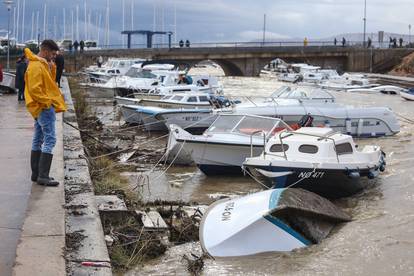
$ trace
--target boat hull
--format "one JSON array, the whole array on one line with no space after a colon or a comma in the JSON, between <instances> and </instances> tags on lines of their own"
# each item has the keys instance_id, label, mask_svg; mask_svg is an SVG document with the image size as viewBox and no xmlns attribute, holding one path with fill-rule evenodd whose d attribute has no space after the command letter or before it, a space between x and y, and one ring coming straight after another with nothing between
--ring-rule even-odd
<instances>
[{"instance_id":1,"label":"boat hull","mask_svg":"<svg viewBox=\"0 0 414 276\"><path fill-rule=\"evenodd\" d=\"M362 180L362 177L368 178L369 174L373 172L377 174L379 167L360 170L358 174L352 174L349 170L327 169L295 168L291 167L261 166L245 165L250 173L264 183L275 188L285 188L287 187L302 188L320 195L327 198L339 198L353 195L366 187L370 183L366 179Z\"/></svg>"},{"instance_id":2,"label":"boat hull","mask_svg":"<svg viewBox=\"0 0 414 276\"><path fill-rule=\"evenodd\" d=\"M243 175L242 165L246 158L251 156L251 149L250 145L222 143L215 143L199 141L196 142L188 140L185 143L185 150L190 153L197 166L204 174L213 176L214 175ZM253 145L253 156L258 156L263 150L263 145ZM176 140L179 142L184 142L181 140Z\"/></svg>"},{"instance_id":3,"label":"boat hull","mask_svg":"<svg viewBox=\"0 0 414 276\"><path fill-rule=\"evenodd\" d=\"M414 94L412 94L404 92L400 92L401 97L405 99L410 101L414 101Z\"/></svg>"}]
</instances>

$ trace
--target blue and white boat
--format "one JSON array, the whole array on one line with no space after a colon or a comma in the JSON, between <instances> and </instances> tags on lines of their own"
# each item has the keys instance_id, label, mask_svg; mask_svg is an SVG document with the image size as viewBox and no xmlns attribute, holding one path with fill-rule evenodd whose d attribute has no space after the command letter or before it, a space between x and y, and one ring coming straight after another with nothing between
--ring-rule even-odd
<instances>
[{"instance_id":1,"label":"blue and white boat","mask_svg":"<svg viewBox=\"0 0 414 276\"><path fill-rule=\"evenodd\" d=\"M276 188L293 187L303 188L329 198L337 198L351 195L363 189L369 182L360 180L366 178L372 179L377 177L379 173L385 170L385 155L378 146L370 145L365 146L362 150L358 150L351 136L335 132L329 128L304 127L294 131L285 130L272 137L267 143L263 153L259 156L247 158L243 163L243 167L256 177Z\"/></svg>"},{"instance_id":2,"label":"blue and white boat","mask_svg":"<svg viewBox=\"0 0 414 276\"><path fill-rule=\"evenodd\" d=\"M248 195L240 198L224 199L216 202L209 206L202 219L199 231L199 236L203 251L214 257L226 257L251 255L266 252L286 252L321 242L331 231L336 224L349 221L351 217L334 205L330 201L315 194L302 189L274 189Z\"/></svg>"},{"instance_id":3,"label":"blue and white boat","mask_svg":"<svg viewBox=\"0 0 414 276\"><path fill-rule=\"evenodd\" d=\"M414 101L414 88L411 88L406 91L400 91L400 93L401 97L407 100Z\"/></svg>"}]
</instances>

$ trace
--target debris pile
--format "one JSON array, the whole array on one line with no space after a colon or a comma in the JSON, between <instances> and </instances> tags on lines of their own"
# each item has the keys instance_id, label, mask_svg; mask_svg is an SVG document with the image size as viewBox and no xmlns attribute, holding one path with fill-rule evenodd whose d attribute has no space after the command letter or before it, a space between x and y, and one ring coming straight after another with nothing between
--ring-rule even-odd
<instances>
[{"instance_id":1,"label":"debris pile","mask_svg":"<svg viewBox=\"0 0 414 276\"><path fill-rule=\"evenodd\" d=\"M393 75L404 76L414 75L414 53L412 53L407 56L403 58L402 62L394 68L393 69L393 70L389 73Z\"/></svg>"}]
</instances>

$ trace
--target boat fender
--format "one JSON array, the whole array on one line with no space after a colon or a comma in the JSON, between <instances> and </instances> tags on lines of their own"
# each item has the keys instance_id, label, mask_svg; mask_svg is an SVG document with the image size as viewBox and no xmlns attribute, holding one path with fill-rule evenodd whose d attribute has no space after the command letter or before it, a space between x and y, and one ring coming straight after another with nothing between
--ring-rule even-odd
<instances>
[{"instance_id":1,"label":"boat fender","mask_svg":"<svg viewBox=\"0 0 414 276\"><path fill-rule=\"evenodd\" d=\"M368 174L368 178L370 179L374 179L377 175L378 177L379 172L375 170L370 170Z\"/></svg>"},{"instance_id":2,"label":"boat fender","mask_svg":"<svg viewBox=\"0 0 414 276\"><path fill-rule=\"evenodd\" d=\"M346 132L349 136L351 133L351 127L352 123L351 125L351 120L350 118L346 118L345 121Z\"/></svg>"},{"instance_id":3,"label":"boat fender","mask_svg":"<svg viewBox=\"0 0 414 276\"><path fill-rule=\"evenodd\" d=\"M360 173L356 171L352 171L348 173L348 177L352 178L353 179L361 178L360 177Z\"/></svg>"}]
</instances>

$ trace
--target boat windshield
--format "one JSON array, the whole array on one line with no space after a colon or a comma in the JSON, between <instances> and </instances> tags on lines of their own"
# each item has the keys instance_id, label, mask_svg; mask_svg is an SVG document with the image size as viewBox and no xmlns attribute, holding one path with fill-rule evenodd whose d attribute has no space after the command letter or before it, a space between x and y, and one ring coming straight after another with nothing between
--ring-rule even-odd
<instances>
[{"instance_id":1,"label":"boat windshield","mask_svg":"<svg viewBox=\"0 0 414 276\"><path fill-rule=\"evenodd\" d=\"M223 132L245 134L250 135L261 136L263 131L267 135L271 132L278 130L278 131L290 127L279 119L275 118L270 118L258 116L242 115L220 115L216 120L210 127L206 132L207 133Z\"/></svg>"},{"instance_id":2,"label":"boat windshield","mask_svg":"<svg viewBox=\"0 0 414 276\"><path fill-rule=\"evenodd\" d=\"M131 67L127 72L125 75L132 78L142 78L153 79L157 78L157 76L149 71L147 70L143 70L139 68Z\"/></svg>"},{"instance_id":3,"label":"boat windshield","mask_svg":"<svg viewBox=\"0 0 414 276\"><path fill-rule=\"evenodd\" d=\"M273 93L272 92L271 98L295 99L334 99L334 96L333 96L328 92L324 90L320 89L308 89L299 87L294 89L290 87L284 86L279 89Z\"/></svg>"}]
</instances>

